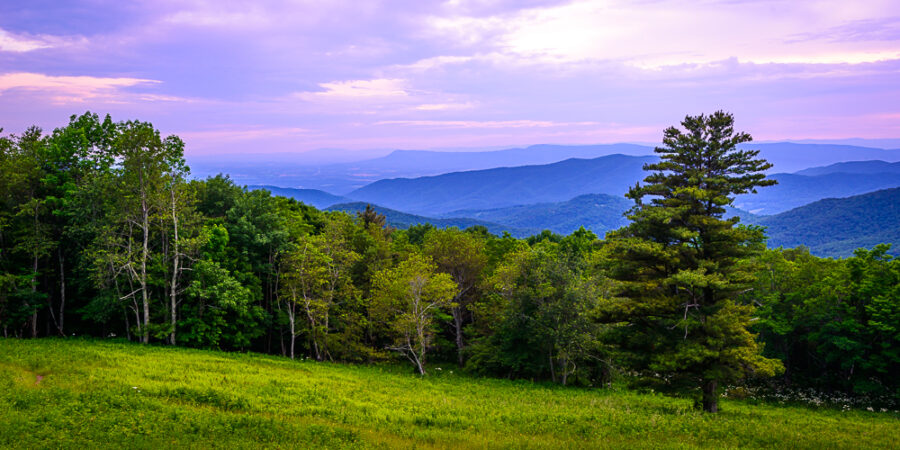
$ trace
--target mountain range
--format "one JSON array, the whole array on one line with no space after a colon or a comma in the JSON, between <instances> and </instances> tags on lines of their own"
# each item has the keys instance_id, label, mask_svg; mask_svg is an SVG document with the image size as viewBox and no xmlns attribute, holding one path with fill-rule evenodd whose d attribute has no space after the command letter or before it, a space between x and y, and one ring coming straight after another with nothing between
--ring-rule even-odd
<instances>
[{"instance_id":1,"label":"mountain range","mask_svg":"<svg viewBox=\"0 0 900 450\"><path fill-rule=\"evenodd\" d=\"M532 204L563 202L585 194L605 194L620 197L632 186L646 176L643 165L657 160L655 156L611 155L592 159L571 159L552 164L449 173L437 176L380 180L345 195L357 201L369 202L393 209L428 216L443 216L454 211L484 210ZM738 196L735 201L735 207L757 215L777 214L821 199L852 196L887 188L900 187L900 171L879 173L847 173L840 171L845 166L837 165L810 171L811 175L779 173L770 176L779 182L774 186L760 188L757 193ZM879 166L891 171L896 166L890 163L874 162L866 165L849 165L847 170L876 170Z\"/></svg>"},{"instance_id":2,"label":"mountain range","mask_svg":"<svg viewBox=\"0 0 900 450\"><path fill-rule=\"evenodd\" d=\"M547 161L565 155L587 156L616 149L629 153L587 158L571 158L551 163L476 169L409 178L380 179L341 196L318 189L278 187L267 184L251 185L249 189L263 189L324 209L358 212L370 204L387 217L388 225L403 228L427 222L439 227L483 226L493 233L508 232L520 238L546 229L566 235L582 226L602 235L627 223L624 213L633 203L623 197L624 192L647 175L642 166L658 160L656 156L642 155L651 149L640 145L622 144L614 146L541 146L486 152L455 152L397 151L383 157L343 164L345 170L370 170L375 178L391 171L398 173L425 172L453 167L491 167L518 158L524 161ZM815 254L827 256L848 256L857 245L869 247L880 242L900 242L900 188L900 163L887 160L840 161L825 165L832 159L868 155L894 158L900 151L861 148L847 145L774 143L753 145L778 168L804 164L818 154L819 166L802 168L794 173L769 174L779 184L759 189L758 193L738 196L728 215L740 215L742 222L767 226L770 246L808 245Z\"/></svg>"},{"instance_id":3,"label":"mountain range","mask_svg":"<svg viewBox=\"0 0 900 450\"><path fill-rule=\"evenodd\" d=\"M552 164L458 172L428 177L381 180L347 194L351 198L378 204L389 208L421 214L442 214L461 209L486 209L536 203L566 201L580 195L599 193L620 196L636 181L643 177L642 165L658 160L652 156L611 155L593 159L571 159Z\"/></svg>"},{"instance_id":4,"label":"mountain range","mask_svg":"<svg viewBox=\"0 0 900 450\"><path fill-rule=\"evenodd\" d=\"M396 150L384 156L351 162L325 163L327 151L320 151L310 157L305 153L260 155L256 154L202 155L187 155L194 175L200 178L226 172L239 184L258 185L275 185L294 188L319 189L335 194L343 195L376 181L389 178L412 178L437 175L452 172L479 170L492 168L550 164L572 158L589 159L615 154L642 156L653 154L653 146L630 144L605 144L601 145L539 145L501 150L479 151L452 151ZM746 143L741 148L758 149L761 156L774 164L773 172L793 172L815 166L821 166L845 161L878 160L893 162L900 161L900 150L888 150L848 145L813 143L783 143ZM343 151L333 150L336 155ZM353 152L361 155L367 152Z\"/></svg>"}]
</instances>

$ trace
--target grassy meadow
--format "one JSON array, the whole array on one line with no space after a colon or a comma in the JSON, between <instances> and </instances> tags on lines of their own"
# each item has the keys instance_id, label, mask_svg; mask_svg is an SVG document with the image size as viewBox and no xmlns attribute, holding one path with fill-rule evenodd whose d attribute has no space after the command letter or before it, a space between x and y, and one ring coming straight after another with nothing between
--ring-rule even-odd
<instances>
[{"instance_id":1,"label":"grassy meadow","mask_svg":"<svg viewBox=\"0 0 900 450\"><path fill-rule=\"evenodd\" d=\"M270 356L142 346L115 342L52 339L36 340L0 339L0 447L30 448L159 447L272 447L491 448L680 447L890 448L900 440L900 421L895 413L754 403L723 399L719 415L704 414L692 409L692 401L624 390L568 388L527 382L474 378L433 367L428 378L420 378L404 367L357 366L299 361Z\"/></svg>"}]
</instances>

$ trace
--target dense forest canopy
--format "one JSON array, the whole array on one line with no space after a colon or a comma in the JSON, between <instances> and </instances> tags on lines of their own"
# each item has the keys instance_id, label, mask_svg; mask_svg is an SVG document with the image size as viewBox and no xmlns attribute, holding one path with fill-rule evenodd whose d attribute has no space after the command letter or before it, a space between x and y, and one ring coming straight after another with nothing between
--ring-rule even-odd
<instances>
[{"instance_id":1,"label":"dense forest canopy","mask_svg":"<svg viewBox=\"0 0 900 450\"><path fill-rule=\"evenodd\" d=\"M632 223L603 239L582 228L566 236L545 232L526 239L492 235L483 227L437 229L427 223L402 230L386 226L385 218L369 208L358 213L328 212L264 191L241 188L224 175L191 181L180 138L162 136L149 122L119 122L87 112L48 134L37 128L0 138L0 325L4 337L78 336L115 337L149 343L260 352L315 359L367 363L396 359L410 362L424 375L433 360L456 364L475 374L597 386L624 372L655 386L706 393L705 403L727 383L738 383L779 373L782 383L859 393L900 396L900 317L900 262L887 255L887 246L859 250L849 259L814 258L805 248L766 250L763 231L722 215L735 196L770 183L760 174L766 165L753 152L733 149L750 136L733 132L727 113L685 119L686 131L667 129L662 162L650 166L645 185L632 189ZM697 169L705 160L714 172Z\"/></svg>"}]
</instances>

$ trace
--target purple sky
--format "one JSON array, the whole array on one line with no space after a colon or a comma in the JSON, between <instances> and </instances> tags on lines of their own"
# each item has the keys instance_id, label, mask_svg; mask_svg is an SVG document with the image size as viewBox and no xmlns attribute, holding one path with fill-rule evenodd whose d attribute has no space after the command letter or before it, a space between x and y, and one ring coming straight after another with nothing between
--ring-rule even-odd
<instances>
[{"instance_id":1,"label":"purple sky","mask_svg":"<svg viewBox=\"0 0 900 450\"><path fill-rule=\"evenodd\" d=\"M69 115L91 110L121 119L149 120L165 133L184 137L191 155L242 151L265 153L331 148L356 149L486 147L548 143L656 142L664 129L687 115L724 109L735 113L739 127L760 140L789 139L900 138L900 4L897 0L823 1L521 1L267 1L191 0L105 1L0 0L0 127L15 133L34 123L49 129L64 124Z\"/></svg>"}]
</instances>

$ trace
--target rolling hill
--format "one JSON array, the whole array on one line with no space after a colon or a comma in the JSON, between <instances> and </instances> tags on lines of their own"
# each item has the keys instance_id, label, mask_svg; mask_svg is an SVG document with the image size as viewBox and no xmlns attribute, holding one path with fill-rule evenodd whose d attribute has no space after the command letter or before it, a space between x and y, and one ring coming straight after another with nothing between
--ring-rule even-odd
<instances>
[{"instance_id":1,"label":"rolling hill","mask_svg":"<svg viewBox=\"0 0 900 450\"><path fill-rule=\"evenodd\" d=\"M892 188L846 198L833 198L821 200L774 216L764 217L753 220L756 224L766 226L770 247L795 247L801 245L809 247L812 253L821 256L850 257L854 249L861 247L870 248L879 243L894 243L893 254L900 254L900 188Z\"/></svg>"},{"instance_id":2,"label":"rolling hill","mask_svg":"<svg viewBox=\"0 0 900 450\"><path fill-rule=\"evenodd\" d=\"M723 412L713 419L692 409L692 400L624 389L617 384L611 388L561 387L542 383L475 377L446 366L425 377L415 376L403 366L324 363L257 354L131 344L109 340L0 338L0 448L363 448L641 448L650 446L664 448L773 448L889 448L896 442L897 414L768 403L757 400L722 399Z\"/></svg>"},{"instance_id":3,"label":"rolling hill","mask_svg":"<svg viewBox=\"0 0 900 450\"><path fill-rule=\"evenodd\" d=\"M587 194L564 202L532 204L481 210L458 210L446 215L456 217L466 217L493 222L510 227L541 230L548 229L556 233L567 235L583 226L601 237L608 231L619 228L629 222L622 214L632 206L633 202L623 197L603 194Z\"/></svg>"},{"instance_id":4,"label":"rolling hill","mask_svg":"<svg viewBox=\"0 0 900 450\"><path fill-rule=\"evenodd\" d=\"M411 226L428 223L438 228L456 227L462 229L474 226L484 226L493 234L499 235L506 231L512 235L520 238L530 236L539 232L539 230L507 226L473 218L458 217L446 218L438 218L426 217L402 212L376 205L371 203L373 209L386 217L387 225L397 228L405 229ZM353 214L364 211L369 202L351 202L329 206L326 211L341 211Z\"/></svg>"}]
</instances>

